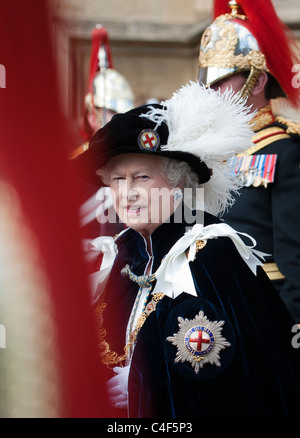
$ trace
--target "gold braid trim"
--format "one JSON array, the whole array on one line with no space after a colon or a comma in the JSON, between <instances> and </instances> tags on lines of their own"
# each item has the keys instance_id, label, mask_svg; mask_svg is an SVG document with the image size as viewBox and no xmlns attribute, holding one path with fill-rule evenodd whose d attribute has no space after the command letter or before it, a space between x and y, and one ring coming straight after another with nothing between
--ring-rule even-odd
<instances>
[{"instance_id":1,"label":"gold braid trim","mask_svg":"<svg viewBox=\"0 0 300 438\"><path fill-rule=\"evenodd\" d=\"M276 116L276 121L286 126L287 127L286 132L288 134L296 134L300 135L300 120L299 122L284 118L285 117L278 116L277 118Z\"/></svg>"},{"instance_id":2,"label":"gold braid trim","mask_svg":"<svg viewBox=\"0 0 300 438\"><path fill-rule=\"evenodd\" d=\"M278 266L273 262L268 262L270 263L265 263L262 267L268 276L270 280L280 280L285 278L284 276L279 270Z\"/></svg>"},{"instance_id":3,"label":"gold braid trim","mask_svg":"<svg viewBox=\"0 0 300 438\"><path fill-rule=\"evenodd\" d=\"M287 134L295 134L300 135L300 121L291 120L281 116L274 116L272 112L271 105L267 104L266 106L260 109L252 119L250 123L253 131L259 131L262 129L275 122L285 125Z\"/></svg>"},{"instance_id":4,"label":"gold braid trim","mask_svg":"<svg viewBox=\"0 0 300 438\"><path fill-rule=\"evenodd\" d=\"M270 104L267 104L267 105L260 109L258 111L251 121L250 124L254 132L255 131L259 131L269 125L275 122L275 118L272 112Z\"/></svg>"}]
</instances>

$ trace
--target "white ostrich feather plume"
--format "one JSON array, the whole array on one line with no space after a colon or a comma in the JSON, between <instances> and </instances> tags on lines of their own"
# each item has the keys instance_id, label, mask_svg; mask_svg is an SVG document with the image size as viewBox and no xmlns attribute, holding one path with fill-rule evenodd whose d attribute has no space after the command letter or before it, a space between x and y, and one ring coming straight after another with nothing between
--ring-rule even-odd
<instances>
[{"instance_id":1,"label":"white ostrich feather plume","mask_svg":"<svg viewBox=\"0 0 300 438\"><path fill-rule=\"evenodd\" d=\"M253 115L244 100L238 99L238 95L229 89L222 94L211 89L207 89L198 83L192 81L175 92L171 98L160 103L164 107L160 109L153 107L148 113L143 115L159 125L163 123L167 124L169 130L168 143L161 146L161 150L188 152L197 156L213 171L210 181L203 185L204 189L204 200L205 210L215 215L222 214L228 206L232 204L234 197L231 195L239 189L239 183L232 175L228 160L238 154L244 152L252 145L251 140L253 133L250 124Z\"/></svg>"}]
</instances>

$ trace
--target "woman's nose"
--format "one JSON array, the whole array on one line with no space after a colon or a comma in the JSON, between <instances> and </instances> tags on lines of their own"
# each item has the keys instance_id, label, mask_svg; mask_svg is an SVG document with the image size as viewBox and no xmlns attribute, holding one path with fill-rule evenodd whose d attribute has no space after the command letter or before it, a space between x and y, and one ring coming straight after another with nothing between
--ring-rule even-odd
<instances>
[{"instance_id":1,"label":"woman's nose","mask_svg":"<svg viewBox=\"0 0 300 438\"><path fill-rule=\"evenodd\" d=\"M126 180L125 184L122 185L122 196L126 198L130 201L136 201L139 197L139 192L137 188L135 186L135 182L130 180Z\"/></svg>"},{"instance_id":2,"label":"woman's nose","mask_svg":"<svg viewBox=\"0 0 300 438\"><path fill-rule=\"evenodd\" d=\"M127 195L127 199L130 201L135 201L139 199L139 194L138 190L134 188L130 188L128 191Z\"/></svg>"}]
</instances>

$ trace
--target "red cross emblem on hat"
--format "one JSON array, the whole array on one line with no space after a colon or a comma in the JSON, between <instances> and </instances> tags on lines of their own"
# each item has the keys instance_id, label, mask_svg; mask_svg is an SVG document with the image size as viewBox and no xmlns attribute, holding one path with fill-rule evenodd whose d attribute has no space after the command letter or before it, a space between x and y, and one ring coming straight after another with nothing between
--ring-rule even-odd
<instances>
[{"instance_id":1,"label":"red cross emblem on hat","mask_svg":"<svg viewBox=\"0 0 300 438\"><path fill-rule=\"evenodd\" d=\"M160 139L159 134L155 131L151 129L146 129L140 132L138 139L138 146L142 149L151 151L155 151L158 147L160 144Z\"/></svg>"}]
</instances>

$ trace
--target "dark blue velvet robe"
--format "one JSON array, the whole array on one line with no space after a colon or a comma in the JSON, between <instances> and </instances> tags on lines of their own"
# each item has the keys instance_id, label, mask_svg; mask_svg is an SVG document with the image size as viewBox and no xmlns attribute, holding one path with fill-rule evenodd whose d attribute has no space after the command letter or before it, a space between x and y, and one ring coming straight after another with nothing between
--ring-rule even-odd
<instances>
[{"instance_id":1,"label":"dark blue velvet robe","mask_svg":"<svg viewBox=\"0 0 300 438\"><path fill-rule=\"evenodd\" d=\"M226 237L208 240L205 247L197 252L196 258L190 265L198 296L194 297L185 293L174 299L165 296L158 304L157 310L150 315L139 333L132 360L129 377L129 418L295 418L299 415L300 379L300 349L292 347L292 328L296 323L260 267L256 277L240 256L231 240ZM107 340L112 350L122 354L125 343L125 331L138 289L138 285L119 273L127 262L135 274L142 275L148 260L144 240L140 234L130 229L117 239L118 254L107 285L104 300L107 304L103 325L107 331ZM212 321L225 321L222 334L231 345L220 352L221 366L207 364L196 374L190 362L174 362L177 347L166 339L178 331L178 317L193 319L200 310ZM152 233L152 244L154 257L153 272L158 268L163 257L186 230L186 223L165 223ZM205 214L205 226L219 221L215 217ZM121 417L127 414L117 409L113 415Z\"/></svg>"}]
</instances>

